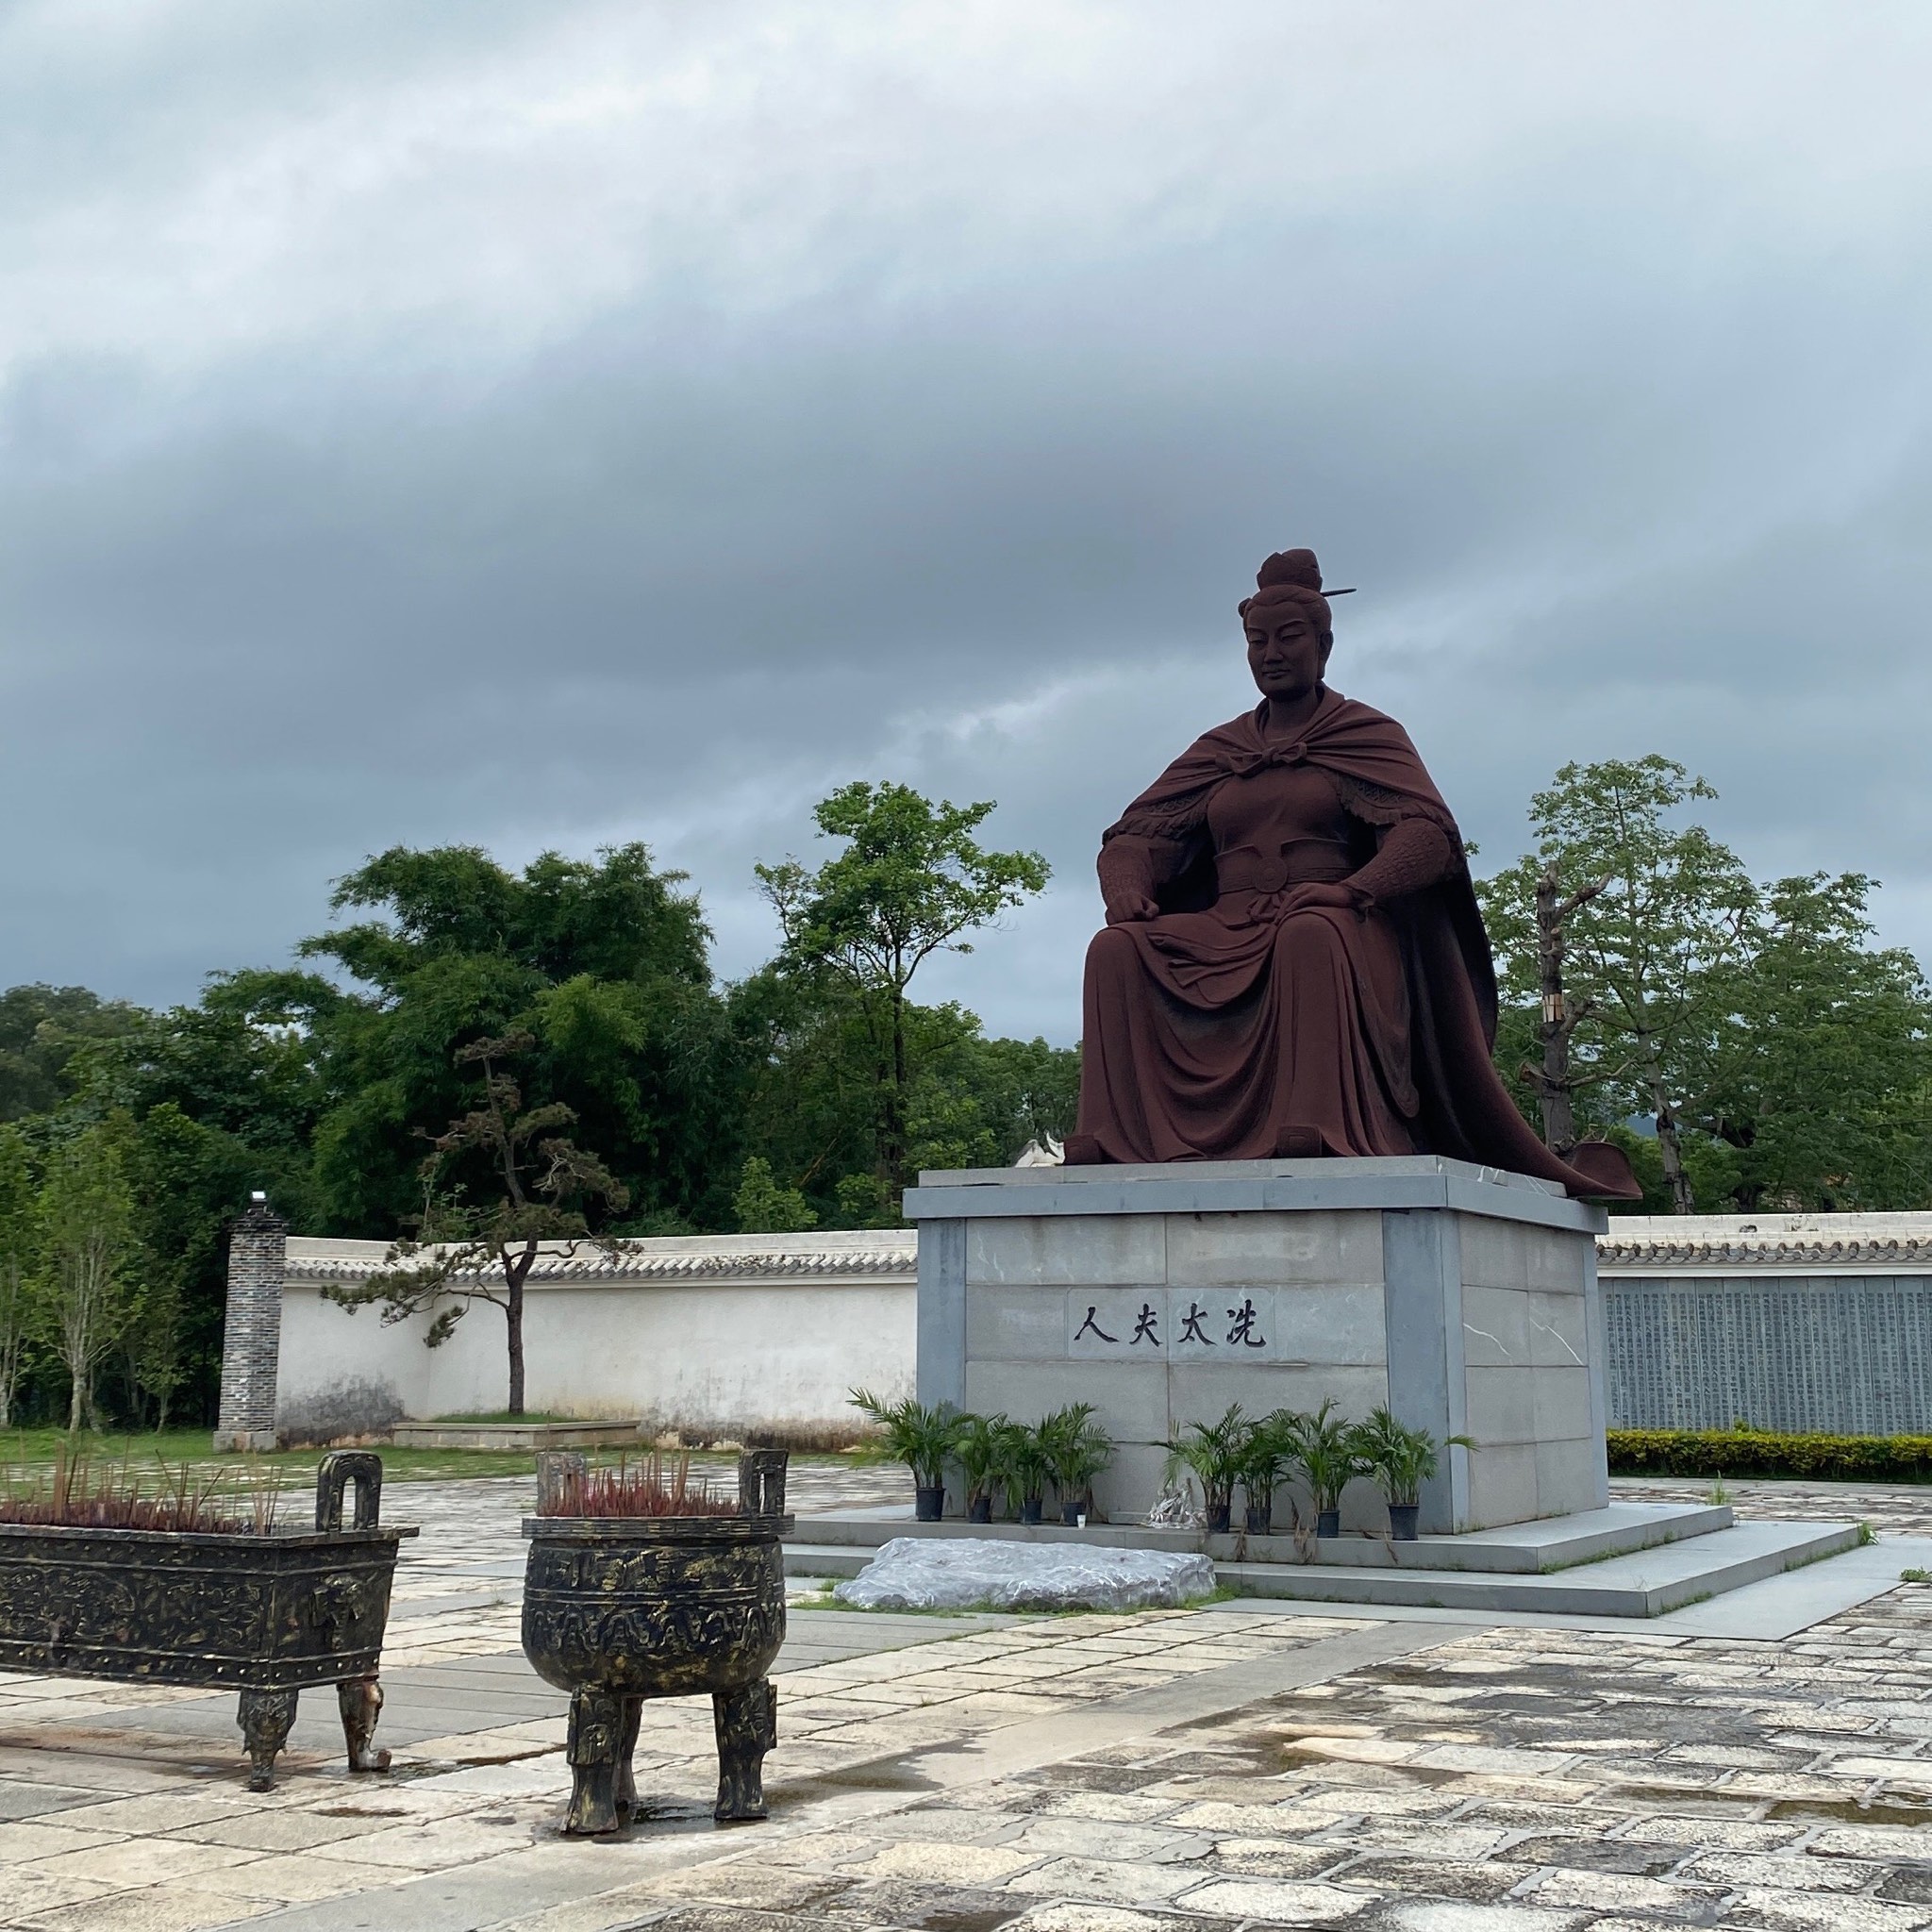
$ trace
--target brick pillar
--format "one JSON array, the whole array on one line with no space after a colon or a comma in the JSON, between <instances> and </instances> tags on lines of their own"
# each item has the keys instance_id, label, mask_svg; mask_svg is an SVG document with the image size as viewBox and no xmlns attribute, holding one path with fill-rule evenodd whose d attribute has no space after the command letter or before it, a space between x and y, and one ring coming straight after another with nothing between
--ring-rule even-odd
<instances>
[{"instance_id":1,"label":"brick pillar","mask_svg":"<svg viewBox=\"0 0 1932 1932\"><path fill-rule=\"evenodd\" d=\"M276 1445L275 1418L281 1303L286 1257L287 1224L270 1209L265 1193L256 1192L246 1214L231 1229L220 1390L219 1424L214 1438L215 1450L272 1449Z\"/></svg>"}]
</instances>

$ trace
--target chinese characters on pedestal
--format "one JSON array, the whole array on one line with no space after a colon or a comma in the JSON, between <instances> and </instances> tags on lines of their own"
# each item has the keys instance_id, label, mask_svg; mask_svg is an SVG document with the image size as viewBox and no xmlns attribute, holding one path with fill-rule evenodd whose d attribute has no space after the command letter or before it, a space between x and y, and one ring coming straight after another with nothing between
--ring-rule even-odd
<instances>
[{"instance_id":1,"label":"chinese characters on pedestal","mask_svg":"<svg viewBox=\"0 0 1932 1932\"><path fill-rule=\"evenodd\" d=\"M1068 1353L1074 1357L1127 1359L1275 1359L1279 1355L1272 1291L1261 1288L1186 1291L1150 1288L1143 1290L1074 1290L1068 1296Z\"/></svg>"}]
</instances>

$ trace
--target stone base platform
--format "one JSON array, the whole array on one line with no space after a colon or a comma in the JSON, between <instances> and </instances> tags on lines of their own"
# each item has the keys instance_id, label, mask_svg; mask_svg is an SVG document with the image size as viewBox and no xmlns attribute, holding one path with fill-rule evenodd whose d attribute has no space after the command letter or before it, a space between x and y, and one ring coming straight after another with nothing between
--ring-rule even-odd
<instances>
[{"instance_id":1,"label":"stone base platform","mask_svg":"<svg viewBox=\"0 0 1932 1932\"><path fill-rule=\"evenodd\" d=\"M1546 1574L1729 1529L1735 1521L1729 1506L1620 1503L1600 1509L1458 1536L1426 1535L1401 1544L1380 1535L1354 1534L1324 1540L1308 1535L1210 1536L1200 1530L1149 1527L1143 1524L1092 1524L1084 1529L1055 1524L1026 1525L1007 1522L976 1525L958 1519L919 1524L903 1505L799 1517L799 1533L814 1544L875 1549L893 1538L984 1538L1043 1542L1088 1542L1110 1546L1207 1554L1219 1560L1247 1558L1273 1563L1320 1563L1361 1567Z\"/></svg>"},{"instance_id":2,"label":"stone base platform","mask_svg":"<svg viewBox=\"0 0 1932 1932\"><path fill-rule=\"evenodd\" d=\"M904 1203L919 1228L917 1391L921 1399L1030 1424L1069 1403L1091 1403L1116 1451L1094 1487L1096 1504L1115 1520L1145 1514L1161 1491L1171 1441L1237 1404L1251 1417L1331 1404L1352 1421L1383 1405L1444 1445L1438 1474L1421 1489L1422 1527L1448 1535L1600 1509L1608 1502L1601 1305L1594 1262L1603 1212L1533 1178L1431 1156L926 1173ZM1374 1487L1357 1479L1341 1496L1341 1528L1378 1531L1387 1519ZM1276 1506L1309 1513L1306 1495L1276 1492Z\"/></svg>"},{"instance_id":3,"label":"stone base platform","mask_svg":"<svg viewBox=\"0 0 1932 1932\"><path fill-rule=\"evenodd\" d=\"M801 1518L785 1550L788 1574L844 1577L858 1574L876 1548L894 1538L981 1538L1207 1553L1224 1587L1244 1595L1346 1604L1649 1618L1842 1553L1861 1541L1857 1523L1734 1523L1728 1507L1622 1504L1496 1530L1424 1538L1401 1545L1381 1538L1247 1538L1126 1524L1071 1528L1059 1525L918 1524L899 1508Z\"/></svg>"},{"instance_id":4,"label":"stone base platform","mask_svg":"<svg viewBox=\"0 0 1932 1932\"><path fill-rule=\"evenodd\" d=\"M1341 1603L1651 1618L1849 1551L1860 1541L1857 1524L1755 1522L1690 1541L1577 1565L1568 1571L1535 1574L1245 1562L1216 1562L1217 1577L1241 1594Z\"/></svg>"}]
</instances>

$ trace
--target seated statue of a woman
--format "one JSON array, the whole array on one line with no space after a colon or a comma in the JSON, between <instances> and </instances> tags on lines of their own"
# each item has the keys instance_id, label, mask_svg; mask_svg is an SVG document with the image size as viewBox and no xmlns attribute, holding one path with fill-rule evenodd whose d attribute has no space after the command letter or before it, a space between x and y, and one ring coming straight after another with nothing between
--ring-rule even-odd
<instances>
[{"instance_id":1,"label":"seated statue of a woman","mask_svg":"<svg viewBox=\"0 0 1932 1932\"><path fill-rule=\"evenodd\" d=\"M1066 1141L1068 1160L1081 1163L1436 1153L1555 1180L1577 1195L1634 1198L1639 1191L1620 1150L1586 1141L1558 1160L1518 1113L1491 1061L1497 1012L1493 967L1457 824L1401 725L1323 682L1332 642L1332 618L1314 554L1298 549L1270 557L1241 610L1259 706L1197 740L1106 832L1098 867L1108 923L1087 956L1079 1131Z\"/></svg>"}]
</instances>

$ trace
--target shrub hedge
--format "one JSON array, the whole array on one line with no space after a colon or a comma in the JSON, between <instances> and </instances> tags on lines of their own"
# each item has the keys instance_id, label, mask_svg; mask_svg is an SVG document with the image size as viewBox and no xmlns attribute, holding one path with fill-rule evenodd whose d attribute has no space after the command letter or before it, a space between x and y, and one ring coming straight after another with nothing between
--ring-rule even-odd
<instances>
[{"instance_id":1,"label":"shrub hedge","mask_svg":"<svg viewBox=\"0 0 1932 1932\"><path fill-rule=\"evenodd\" d=\"M1609 1471L1624 1475L1721 1476L1932 1484L1932 1436L1841 1436L1811 1433L1785 1434L1736 1425L1724 1430L1614 1429L1607 1436Z\"/></svg>"}]
</instances>

